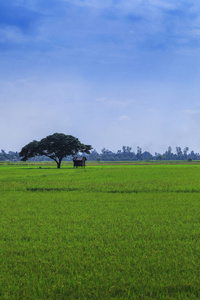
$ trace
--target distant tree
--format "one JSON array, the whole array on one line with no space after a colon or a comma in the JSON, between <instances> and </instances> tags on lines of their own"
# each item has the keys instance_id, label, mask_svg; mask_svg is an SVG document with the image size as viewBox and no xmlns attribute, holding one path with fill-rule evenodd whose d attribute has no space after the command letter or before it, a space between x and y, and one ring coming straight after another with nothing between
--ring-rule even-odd
<instances>
[{"instance_id":1,"label":"distant tree","mask_svg":"<svg viewBox=\"0 0 200 300\"><path fill-rule=\"evenodd\" d=\"M91 149L92 149L91 145L85 145L81 143L78 139L70 135L66 135L61 133L55 133L52 135L50 135L43 139L39 141L34 140L34 141L24 146L19 154L19 157L20 155L22 161L25 161L36 156L46 156L51 159L55 161L57 164L57 168L60 168L63 158L70 155L74 156L78 154L80 152L89 154Z\"/></svg>"},{"instance_id":2,"label":"distant tree","mask_svg":"<svg viewBox=\"0 0 200 300\"><path fill-rule=\"evenodd\" d=\"M122 149L123 153L126 153L126 146L122 146Z\"/></svg>"},{"instance_id":3,"label":"distant tree","mask_svg":"<svg viewBox=\"0 0 200 300\"><path fill-rule=\"evenodd\" d=\"M169 146L167 151L169 155L172 153L172 148L173 147Z\"/></svg>"},{"instance_id":4,"label":"distant tree","mask_svg":"<svg viewBox=\"0 0 200 300\"><path fill-rule=\"evenodd\" d=\"M146 151L142 153L142 159L145 160L152 160L153 157L150 152Z\"/></svg>"},{"instance_id":5,"label":"distant tree","mask_svg":"<svg viewBox=\"0 0 200 300\"><path fill-rule=\"evenodd\" d=\"M135 156L135 153L130 151L133 149L129 146L122 146L122 151L118 152L120 151L118 151L116 156L114 157L120 158L118 159L126 161L130 160L133 160Z\"/></svg>"},{"instance_id":6,"label":"distant tree","mask_svg":"<svg viewBox=\"0 0 200 300\"><path fill-rule=\"evenodd\" d=\"M158 154L157 157L158 160L162 160L163 158L161 154Z\"/></svg>"},{"instance_id":7,"label":"distant tree","mask_svg":"<svg viewBox=\"0 0 200 300\"><path fill-rule=\"evenodd\" d=\"M128 146L122 146L122 149L123 153L131 153L132 148Z\"/></svg>"},{"instance_id":8,"label":"distant tree","mask_svg":"<svg viewBox=\"0 0 200 300\"><path fill-rule=\"evenodd\" d=\"M90 159L88 160L94 161L98 159L99 158L99 154L98 153L95 149L91 151L90 154L91 155L88 155L87 159Z\"/></svg>"},{"instance_id":9,"label":"distant tree","mask_svg":"<svg viewBox=\"0 0 200 300\"><path fill-rule=\"evenodd\" d=\"M169 145L167 152L167 158L170 159L173 157L172 151L172 147L170 146Z\"/></svg>"},{"instance_id":10,"label":"distant tree","mask_svg":"<svg viewBox=\"0 0 200 300\"><path fill-rule=\"evenodd\" d=\"M138 145L137 150L136 158L139 160L143 159L142 158L142 147L141 149Z\"/></svg>"},{"instance_id":11,"label":"distant tree","mask_svg":"<svg viewBox=\"0 0 200 300\"><path fill-rule=\"evenodd\" d=\"M111 151L105 148L104 147L101 151L100 157L102 161L114 161L114 156L115 154Z\"/></svg>"},{"instance_id":12,"label":"distant tree","mask_svg":"<svg viewBox=\"0 0 200 300\"><path fill-rule=\"evenodd\" d=\"M178 158L181 159L182 157L182 152L181 147L176 147L176 150Z\"/></svg>"},{"instance_id":13,"label":"distant tree","mask_svg":"<svg viewBox=\"0 0 200 300\"><path fill-rule=\"evenodd\" d=\"M99 163L100 163L100 159L101 161L100 157L97 157L96 161Z\"/></svg>"},{"instance_id":14,"label":"distant tree","mask_svg":"<svg viewBox=\"0 0 200 300\"><path fill-rule=\"evenodd\" d=\"M197 159L196 158L196 156L193 150L192 150L189 156L189 158L191 158L193 160Z\"/></svg>"},{"instance_id":15,"label":"distant tree","mask_svg":"<svg viewBox=\"0 0 200 300\"><path fill-rule=\"evenodd\" d=\"M173 155L171 146L169 146L168 149L162 156L164 160L169 160L173 159Z\"/></svg>"},{"instance_id":16,"label":"distant tree","mask_svg":"<svg viewBox=\"0 0 200 300\"><path fill-rule=\"evenodd\" d=\"M183 151L184 157L186 160L187 156L187 152L189 151L189 147L185 147Z\"/></svg>"}]
</instances>

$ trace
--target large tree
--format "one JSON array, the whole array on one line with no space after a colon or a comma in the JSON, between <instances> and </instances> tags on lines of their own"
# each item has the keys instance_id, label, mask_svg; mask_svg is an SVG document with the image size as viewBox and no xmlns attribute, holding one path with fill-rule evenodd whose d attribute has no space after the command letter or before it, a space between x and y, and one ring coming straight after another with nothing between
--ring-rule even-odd
<instances>
[{"instance_id":1,"label":"large tree","mask_svg":"<svg viewBox=\"0 0 200 300\"><path fill-rule=\"evenodd\" d=\"M19 157L20 155L22 161L26 161L30 158L37 156L42 156L44 155L54 160L57 164L57 168L60 168L63 158L69 155L75 156L76 154L80 152L89 154L91 149L92 149L91 145L85 145L81 143L78 139L70 135L66 135L61 133L55 133L52 135L50 135L43 139L39 141L35 141L31 142L23 147L19 154Z\"/></svg>"}]
</instances>

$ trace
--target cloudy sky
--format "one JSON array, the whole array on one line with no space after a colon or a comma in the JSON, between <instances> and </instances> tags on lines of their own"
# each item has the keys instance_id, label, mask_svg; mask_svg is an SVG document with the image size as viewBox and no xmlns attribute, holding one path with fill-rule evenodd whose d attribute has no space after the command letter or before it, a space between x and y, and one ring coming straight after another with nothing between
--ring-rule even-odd
<instances>
[{"instance_id":1,"label":"cloudy sky","mask_svg":"<svg viewBox=\"0 0 200 300\"><path fill-rule=\"evenodd\" d=\"M0 0L0 149L18 151L28 142L40 139L55 132L60 132L78 137L82 143L90 144L99 151L104 147L116 151L124 145L132 147L135 152L138 145L143 151L164 152L170 145L175 153L175 146L188 147L196 152L200 151L200 2L195 0L63 0Z\"/></svg>"}]
</instances>

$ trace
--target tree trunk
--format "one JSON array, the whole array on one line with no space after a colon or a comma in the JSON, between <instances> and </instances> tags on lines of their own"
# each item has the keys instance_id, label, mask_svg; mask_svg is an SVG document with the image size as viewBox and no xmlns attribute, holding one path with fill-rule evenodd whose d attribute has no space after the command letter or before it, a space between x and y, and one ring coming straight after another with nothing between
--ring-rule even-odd
<instances>
[{"instance_id":1,"label":"tree trunk","mask_svg":"<svg viewBox=\"0 0 200 300\"><path fill-rule=\"evenodd\" d=\"M61 160L60 159L58 163L57 161L57 168L60 169L61 164Z\"/></svg>"}]
</instances>

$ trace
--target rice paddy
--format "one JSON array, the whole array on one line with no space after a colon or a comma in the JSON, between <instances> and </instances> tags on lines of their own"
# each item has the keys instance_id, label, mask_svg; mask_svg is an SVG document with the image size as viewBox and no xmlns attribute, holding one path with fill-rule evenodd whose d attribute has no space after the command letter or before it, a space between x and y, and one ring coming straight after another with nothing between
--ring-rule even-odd
<instances>
[{"instance_id":1,"label":"rice paddy","mask_svg":"<svg viewBox=\"0 0 200 300\"><path fill-rule=\"evenodd\" d=\"M75 169L69 164L65 164L61 170L50 164L37 165L33 164L0 164L0 173L0 299L189 299L200 299L200 164L112 164L98 164L91 164L84 168Z\"/></svg>"}]
</instances>

